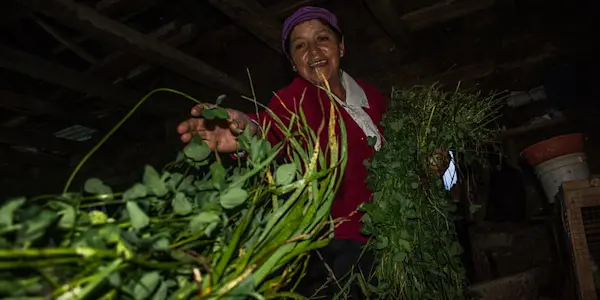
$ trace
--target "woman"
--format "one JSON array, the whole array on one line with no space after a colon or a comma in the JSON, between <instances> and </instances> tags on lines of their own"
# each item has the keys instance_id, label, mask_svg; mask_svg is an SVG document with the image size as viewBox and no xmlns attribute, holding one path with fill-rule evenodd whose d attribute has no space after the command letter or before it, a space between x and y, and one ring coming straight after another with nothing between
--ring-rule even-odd
<instances>
[{"instance_id":1,"label":"woman","mask_svg":"<svg viewBox=\"0 0 600 300\"><path fill-rule=\"evenodd\" d=\"M358 266L363 274L368 275L373 261L369 253L362 253L363 247L369 238L360 233L362 213L356 211L359 205L369 200L372 193L364 182L367 176L367 170L362 161L371 157L380 147L382 142L380 122L387 105L385 97L374 87L360 80L356 80L340 68L340 61L345 55L345 44L336 16L326 9L314 7L302 7L285 20L282 35L282 48L292 64L292 68L298 75L291 84L277 92L277 96L267 106L283 120L288 115L281 101L289 108L296 106L303 97L302 107L311 128L316 132L324 116L328 116L329 100L325 93L318 86L323 86L323 80L318 72L322 73L327 80L338 104L344 108L339 110L346 126L349 149L345 175L333 205L331 213L333 218L347 218L346 222L337 227L334 233L335 239L326 247L318 252L338 280L345 276L354 266ZM234 152L236 148L236 138L232 131L250 126L252 133L260 132L258 125L270 120L268 114L247 115L239 111L228 109L232 119L226 126L211 124L206 120L198 118L191 118L181 123L177 128L183 142L189 142L193 133L198 133L212 148L222 152ZM302 284L299 292L308 297L325 283L330 275L323 263L317 261L310 269ZM325 294L325 299L332 299L338 284L329 282L328 287L319 296ZM277 143L282 137L275 129L267 133L271 143ZM361 294L356 285L352 286L352 299L359 299ZM192 109L192 116L199 116L202 108L198 105ZM369 146L367 137L375 138L376 142L374 146ZM354 267L355 273L360 270Z\"/></svg>"}]
</instances>

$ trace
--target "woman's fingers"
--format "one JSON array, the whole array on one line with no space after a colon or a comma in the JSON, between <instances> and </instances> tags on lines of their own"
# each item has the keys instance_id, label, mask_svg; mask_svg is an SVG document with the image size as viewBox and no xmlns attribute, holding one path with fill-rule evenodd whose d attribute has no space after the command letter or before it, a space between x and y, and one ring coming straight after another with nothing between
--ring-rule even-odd
<instances>
[{"instance_id":1,"label":"woman's fingers","mask_svg":"<svg viewBox=\"0 0 600 300\"><path fill-rule=\"evenodd\" d=\"M199 134L202 139L207 139L208 137L207 131L205 127L205 119L188 119L178 125L177 130L181 136L181 140L186 143L189 142L194 134Z\"/></svg>"},{"instance_id":2,"label":"woman's fingers","mask_svg":"<svg viewBox=\"0 0 600 300\"><path fill-rule=\"evenodd\" d=\"M191 110L190 114L195 117L199 117L202 113L204 106L205 105L199 104L197 105L195 105Z\"/></svg>"}]
</instances>

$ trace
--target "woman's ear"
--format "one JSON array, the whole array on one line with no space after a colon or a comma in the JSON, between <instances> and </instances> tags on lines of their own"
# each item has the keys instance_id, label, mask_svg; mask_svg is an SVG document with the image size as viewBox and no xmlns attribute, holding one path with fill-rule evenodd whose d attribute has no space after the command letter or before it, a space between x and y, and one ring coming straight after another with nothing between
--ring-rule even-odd
<instances>
[{"instance_id":1,"label":"woman's ear","mask_svg":"<svg viewBox=\"0 0 600 300\"><path fill-rule=\"evenodd\" d=\"M340 57L344 57L345 53L345 47L344 38L342 35L341 40L339 44L340 56Z\"/></svg>"}]
</instances>

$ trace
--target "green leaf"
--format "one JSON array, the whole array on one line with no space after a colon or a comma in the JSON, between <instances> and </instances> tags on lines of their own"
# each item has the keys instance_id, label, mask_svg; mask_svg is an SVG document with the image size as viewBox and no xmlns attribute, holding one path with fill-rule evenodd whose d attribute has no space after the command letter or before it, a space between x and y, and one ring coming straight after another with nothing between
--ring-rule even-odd
<instances>
[{"instance_id":1,"label":"green leaf","mask_svg":"<svg viewBox=\"0 0 600 300\"><path fill-rule=\"evenodd\" d=\"M170 245L169 241L168 239L163 237L164 238L159 238L159 239L155 241L152 247L154 250L161 251L165 251L169 249Z\"/></svg>"},{"instance_id":2,"label":"green leaf","mask_svg":"<svg viewBox=\"0 0 600 300\"><path fill-rule=\"evenodd\" d=\"M13 199L7 201L0 209L0 227L5 226L12 226L13 224L14 214L17 209L25 203L26 199L23 197L19 198Z\"/></svg>"},{"instance_id":3,"label":"green leaf","mask_svg":"<svg viewBox=\"0 0 600 300\"><path fill-rule=\"evenodd\" d=\"M158 289L154 295L153 294L152 300L163 300L167 299L168 288L168 284L164 281L162 281Z\"/></svg>"},{"instance_id":4,"label":"green leaf","mask_svg":"<svg viewBox=\"0 0 600 300\"><path fill-rule=\"evenodd\" d=\"M192 210L192 206L190 202L188 200L186 196L186 195L181 192L177 192L173 200L172 199L172 204L173 212L178 215L185 215L189 214Z\"/></svg>"},{"instance_id":5,"label":"green leaf","mask_svg":"<svg viewBox=\"0 0 600 300\"><path fill-rule=\"evenodd\" d=\"M247 296L251 295L254 291L255 280L253 276L249 275L232 289L229 293L225 294L227 299L236 300L240 300L256 298Z\"/></svg>"},{"instance_id":6,"label":"green leaf","mask_svg":"<svg viewBox=\"0 0 600 300\"><path fill-rule=\"evenodd\" d=\"M411 183L411 188L413 189L417 189L419 187L419 183L415 182Z\"/></svg>"},{"instance_id":7,"label":"green leaf","mask_svg":"<svg viewBox=\"0 0 600 300\"><path fill-rule=\"evenodd\" d=\"M121 287L122 282L120 274L117 272L112 272L108 277L108 281L111 286L117 288Z\"/></svg>"},{"instance_id":8,"label":"green leaf","mask_svg":"<svg viewBox=\"0 0 600 300\"><path fill-rule=\"evenodd\" d=\"M196 162L203 161L209 157L212 152L208 145L202 140L200 136L196 134L192 138L190 142L184 147L183 152L188 158Z\"/></svg>"},{"instance_id":9,"label":"green leaf","mask_svg":"<svg viewBox=\"0 0 600 300\"><path fill-rule=\"evenodd\" d=\"M224 186L226 178L226 171L222 164L217 161L210 165L211 182L216 189L220 190L224 188Z\"/></svg>"},{"instance_id":10,"label":"green leaf","mask_svg":"<svg viewBox=\"0 0 600 300\"><path fill-rule=\"evenodd\" d=\"M235 208L245 202L248 197L248 193L244 189L238 188L231 188L222 193L220 199L220 203L224 208L229 209Z\"/></svg>"},{"instance_id":11,"label":"green leaf","mask_svg":"<svg viewBox=\"0 0 600 300\"><path fill-rule=\"evenodd\" d=\"M230 118L230 116L227 110L223 108L219 107L213 107L205 109L204 109L201 114L202 118L209 120L220 119L226 120Z\"/></svg>"},{"instance_id":12,"label":"green leaf","mask_svg":"<svg viewBox=\"0 0 600 300\"><path fill-rule=\"evenodd\" d=\"M375 246L377 250L381 250L387 247L388 247L389 243L389 239L387 237L383 236L379 237L377 237L376 241Z\"/></svg>"},{"instance_id":13,"label":"green leaf","mask_svg":"<svg viewBox=\"0 0 600 300\"><path fill-rule=\"evenodd\" d=\"M140 280L135 286L133 290L134 294L136 300L140 300L147 299L152 295L158 286L161 281L159 272L155 271L153 272L145 273Z\"/></svg>"},{"instance_id":14,"label":"green leaf","mask_svg":"<svg viewBox=\"0 0 600 300\"><path fill-rule=\"evenodd\" d=\"M148 193L148 188L144 185L139 183L135 183L134 185L123 193L123 199L127 200L131 200L146 197Z\"/></svg>"},{"instance_id":15,"label":"green leaf","mask_svg":"<svg viewBox=\"0 0 600 300\"><path fill-rule=\"evenodd\" d=\"M59 222L59 226L62 228L67 229L73 228L75 224L76 218L76 213L75 208L69 205L64 205L64 208L58 213L61 217Z\"/></svg>"},{"instance_id":16,"label":"green leaf","mask_svg":"<svg viewBox=\"0 0 600 300\"><path fill-rule=\"evenodd\" d=\"M103 183L103 181L97 178L91 178L86 181L84 185L84 189L87 193L99 195L102 195L104 199L112 199L112 193L113 193L111 188Z\"/></svg>"},{"instance_id":17,"label":"green leaf","mask_svg":"<svg viewBox=\"0 0 600 300\"><path fill-rule=\"evenodd\" d=\"M276 184L280 185L284 185L289 184L293 181L296 175L296 167L295 163L287 163L289 164L284 164L278 167L275 173L275 178Z\"/></svg>"},{"instance_id":18,"label":"green leaf","mask_svg":"<svg viewBox=\"0 0 600 300\"><path fill-rule=\"evenodd\" d=\"M149 218L144 211L141 210L141 209L136 202L128 201L127 200L126 206L131 222L133 228L137 230L143 229L145 227L149 224Z\"/></svg>"},{"instance_id":19,"label":"green leaf","mask_svg":"<svg viewBox=\"0 0 600 300\"><path fill-rule=\"evenodd\" d=\"M215 104L218 106L222 104L222 102L226 99L226 95L222 94L221 96L220 94L216 100Z\"/></svg>"},{"instance_id":20,"label":"green leaf","mask_svg":"<svg viewBox=\"0 0 600 300\"><path fill-rule=\"evenodd\" d=\"M404 262L407 256L407 253L405 252L396 252L393 257L393 261L400 263L400 262Z\"/></svg>"},{"instance_id":21,"label":"green leaf","mask_svg":"<svg viewBox=\"0 0 600 300\"><path fill-rule=\"evenodd\" d=\"M152 193L158 197L162 197L166 195L168 191L166 184L160 176L158 172L150 165L146 165L143 177L143 182L146 187L148 191Z\"/></svg>"},{"instance_id":22,"label":"green leaf","mask_svg":"<svg viewBox=\"0 0 600 300\"><path fill-rule=\"evenodd\" d=\"M217 212L209 211L204 211L206 212L201 212L198 214L190 221L189 226L192 233L197 233L206 228L204 227L208 224L219 222L220 220L219 214Z\"/></svg>"},{"instance_id":23,"label":"green leaf","mask_svg":"<svg viewBox=\"0 0 600 300\"><path fill-rule=\"evenodd\" d=\"M35 216L35 218L25 221L26 228L24 234L20 236L21 241L26 243L30 243L43 236L46 232L46 228L52 224L56 219L58 215L51 211L47 210L43 210Z\"/></svg>"}]
</instances>

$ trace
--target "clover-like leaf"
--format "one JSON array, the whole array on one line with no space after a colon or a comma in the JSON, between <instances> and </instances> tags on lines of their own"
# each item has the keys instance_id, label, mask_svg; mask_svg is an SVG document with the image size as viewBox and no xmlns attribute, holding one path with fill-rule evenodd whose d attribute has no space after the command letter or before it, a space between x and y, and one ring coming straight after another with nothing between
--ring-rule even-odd
<instances>
[{"instance_id":1,"label":"clover-like leaf","mask_svg":"<svg viewBox=\"0 0 600 300\"><path fill-rule=\"evenodd\" d=\"M136 202L131 201L127 201L126 205L127 211L129 215L132 227L137 230L142 229L148 225L150 220L146 213L140 208Z\"/></svg>"},{"instance_id":2,"label":"clover-like leaf","mask_svg":"<svg viewBox=\"0 0 600 300\"><path fill-rule=\"evenodd\" d=\"M220 203L224 208L229 209L234 208L240 205L245 202L248 197L248 193L244 189L235 187L237 188L232 188L227 190L223 193L221 195L220 199Z\"/></svg>"},{"instance_id":3,"label":"clover-like leaf","mask_svg":"<svg viewBox=\"0 0 600 300\"><path fill-rule=\"evenodd\" d=\"M194 135L189 143L184 147L183 152L186 156L188 158L196 162L203 161L209 157L212 152L208 145L203 141L199 135Z\"/></svg>"},{"instance_id":4,"label":"clover-like leaf","mask_svg":"<svg viewBox=\"0 0 600 300\"><path fill-rule=\"evenodd\" d=\"M181 192L177 192L175 196L172 201L172 204L173 212L178 215L185 215L189 214L192 210L192 206L190 202L188 200L185 194Z\"/></svg>"},{"instance_id":5,"label":"clover-like leaf","mask_svg":"<svg viewBox=\"0 0 600 300\"><path fill-rule=\"evenodd\" d=\"M294 179L296 175L296 164L294 163L289 163L281 165L277 168L275 174L275 178L276 184L281 185L285 185L291 183Z\"/></svg>"}]
</instances>

